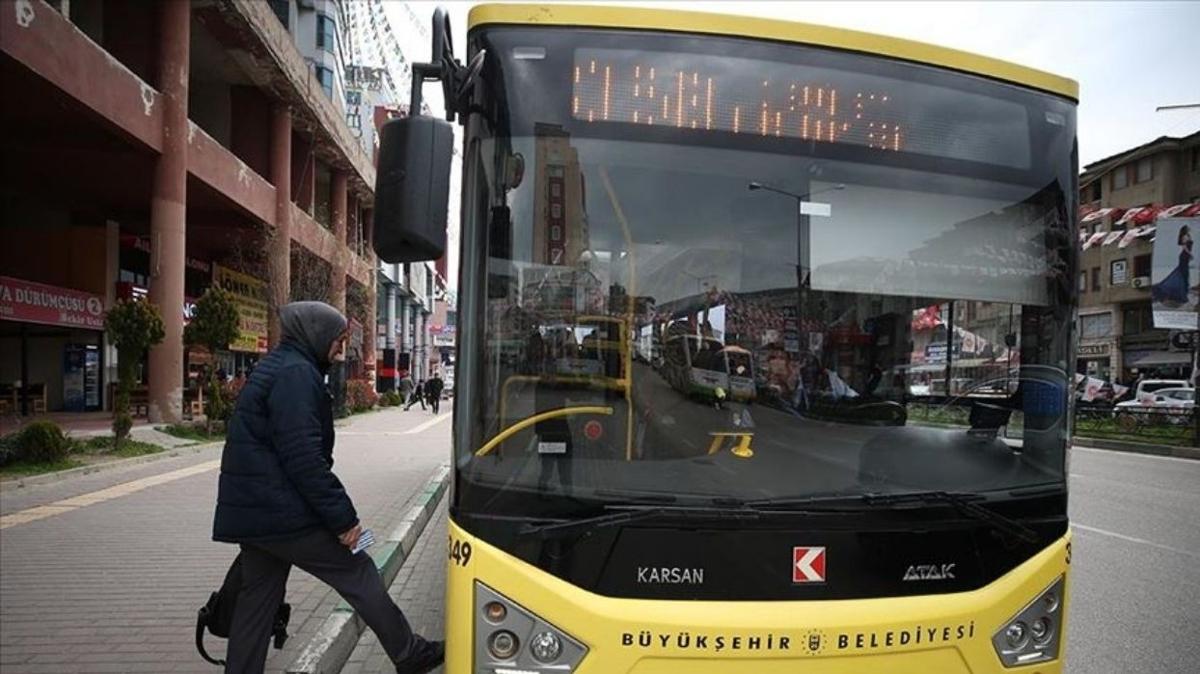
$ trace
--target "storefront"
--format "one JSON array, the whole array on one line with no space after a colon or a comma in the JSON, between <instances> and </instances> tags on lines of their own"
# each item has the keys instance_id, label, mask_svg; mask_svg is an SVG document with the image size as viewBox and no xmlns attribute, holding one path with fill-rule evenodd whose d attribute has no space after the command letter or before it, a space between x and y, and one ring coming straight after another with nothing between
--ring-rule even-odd
<instances>
[{"instance_id":1,"label":"storefront","mask_svg":"<svg viewBox=\"0 0 1200 674\"><path fill-rule=\"evenodd\" d=\"M1146 378L1190 380L1192 375L1193 357L1192 352L1174 351L1169 350L1154 350L1124 351L1125 368L1134 380L1141 375Z\"/></svg>"},{"instance_id":2,"label":"storefront","mask_svg":"<svg viewBox=\"0 0 1200 674\"><path fill-rule=\"evenodd\" d=\"M1112 381L1112 377L1115 370L1112 360L1113 349L1111 342L1089 343L1080 343L1077 350L1076 374L1081 374L1108 381Z\"/></svg>"},{"instance_id":3,"label":"storefront","mask_svg":"<svg viewBox=\"0 0 1200 674\"><path fill-rule=\"evenodd\" d=\"M54 411L100 411L105 404L102 377L104 366L103 322L106 309L103 296L95 294L0 275L0 414L36 414Z\"/></svg>"}]
</instances>

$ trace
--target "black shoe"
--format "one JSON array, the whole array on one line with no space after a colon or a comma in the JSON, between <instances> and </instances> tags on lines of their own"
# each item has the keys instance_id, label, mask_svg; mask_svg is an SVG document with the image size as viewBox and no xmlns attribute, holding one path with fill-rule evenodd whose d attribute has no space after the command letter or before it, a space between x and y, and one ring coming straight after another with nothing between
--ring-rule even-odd
<instances>
[{"instance_id":1,"label":"black shoe","mask_svg":"<svg viewBox=\"0 0 1200 674\"><path fill-rule=\"evenodd\" d=\"M445 649L443 641L426 641L422 640L413 655L405 661L396 665L397 674L427 674L441 665L444 661Z\"/></svg>"}]
</instances>

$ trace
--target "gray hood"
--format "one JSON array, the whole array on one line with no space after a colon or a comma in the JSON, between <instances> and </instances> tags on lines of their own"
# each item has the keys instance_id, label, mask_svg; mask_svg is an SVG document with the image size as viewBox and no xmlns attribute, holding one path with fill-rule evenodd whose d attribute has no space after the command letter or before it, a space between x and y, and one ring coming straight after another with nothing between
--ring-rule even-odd
<instances>
[{"instance_id":1,"label":"gray hood","mask_svg":"<svg viewBox=\"0 0 1200 674\"><path fill-rule=\"evenodd\" d=\"M282 335L282 341L290 343L314 360L320 370L325 371L331 366L328 357L330 348L336 338L346 330L348 324L345 316L332 306L320 301L303 301L286 304L280 310L280 320Z\"/></svg>"}]
</instances>

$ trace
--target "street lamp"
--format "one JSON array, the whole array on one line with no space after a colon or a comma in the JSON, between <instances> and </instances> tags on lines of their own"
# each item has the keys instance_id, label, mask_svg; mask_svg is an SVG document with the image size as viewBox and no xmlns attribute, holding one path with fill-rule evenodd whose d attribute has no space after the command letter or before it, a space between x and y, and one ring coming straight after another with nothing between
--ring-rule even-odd
<instances>
[{"instance_id":1,"label":"street lamp","mask_svg":"<svg viewBox=\"0 0 1200 674\"><path fill-rule=\"evenodd\" d=\"M802 205L812 196L827 192L844 190L846 186L840 183L818 190L803 194L799 194L752 180L747 186L750 191L764 190L792 198L796 201L797 232L798 232L797 250L799 282L801 286L806 286L808 282L808 250L805 244L808 238L808 224L803 213Z\"/></svg>"},{"instance_id":2,"label":"street lamp","mask_svg":"<svg viewBox=\"0 0 1200 674\"><path fill-rule=\"evenodd\" d=\"M806 290L809 286L808 257L808 248L806 244L809 237L808 219L803 212L803 205L811 196L831 191L839 191L845 189L845 185L840 183L815 191L799 194L752 180L747 186L750 191L764 190L794 199L796 203L797 251L797 288L796 325L797 347L802 353L807 347L807 339L804 327L804 307Z\"/></svg>"}]
</instances>

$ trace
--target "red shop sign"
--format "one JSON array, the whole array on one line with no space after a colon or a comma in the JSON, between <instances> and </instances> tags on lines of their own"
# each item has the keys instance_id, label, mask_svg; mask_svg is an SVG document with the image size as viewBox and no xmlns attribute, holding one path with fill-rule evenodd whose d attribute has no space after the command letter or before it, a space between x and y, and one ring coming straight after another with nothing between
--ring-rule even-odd
<instances>
[{"instance_id":1,"label":"red shop sign","mask_svg":"<svg viewBox=\"0 0 1200 674\"><path fill-rule=\"evenodd\" d=\"M98 295L4 276L0 276L0 319L68 327L78 327L97 330L103 330L105 308L103 298Z\"/></svg>"}]
</instances>

